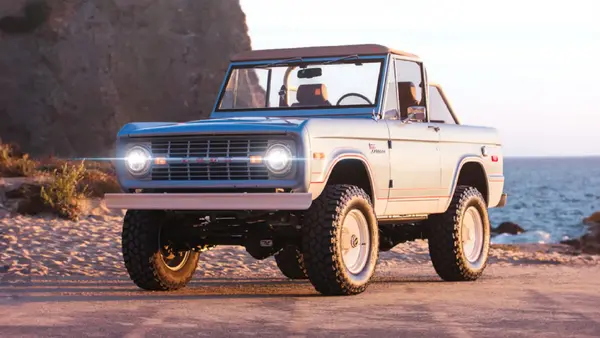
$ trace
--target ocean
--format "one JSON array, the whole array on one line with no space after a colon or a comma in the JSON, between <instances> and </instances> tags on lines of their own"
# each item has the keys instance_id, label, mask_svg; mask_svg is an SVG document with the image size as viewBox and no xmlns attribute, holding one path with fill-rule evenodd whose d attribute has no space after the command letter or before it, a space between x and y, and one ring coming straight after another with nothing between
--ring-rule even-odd
<instances>
[{"instance_id":1,"label":"ocean","mask_svg":"<svg viewBox=\"0 0 600 338\"><path fill-rule=\"evenodd\" d=\"M557 243L565 239L576 238L585 233L587 228L582 222L583 218L590 216L594 211L600 211L600 157L588 157L574 158L566 157L564 158L505 158L504 164L505 186L505 191L508 195L508 204L503 208L496 208L490 209L490 220L494 228L504 221L510 221L518 224L527 231L518 235L498 235L492 238L492 243Z\"/></svg>"}]
</instances>

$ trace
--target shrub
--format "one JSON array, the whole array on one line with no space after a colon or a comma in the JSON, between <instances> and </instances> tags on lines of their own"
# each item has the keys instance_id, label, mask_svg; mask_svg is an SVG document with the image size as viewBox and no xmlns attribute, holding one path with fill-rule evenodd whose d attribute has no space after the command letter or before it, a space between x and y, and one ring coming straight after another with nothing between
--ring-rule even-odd
<instances>
[{"instance_id":1,"label":"shrub","mask_svg":"<svg viewBox=\"0 0 600 338\"><path fill-rule=\"evenodd\" d=\"M82 208L81 200L86 197L102 198L107 193L115 193L122 192L116 177L115 169L111 162L93 161L76 163L72 161L61 159L51 156L38 162L30 159L28 155L21 152L18 146L11 144L4 144L0 141L0 176L11 177L31 177L37 174L45 176L42 184L23 184L21 188L13 192L7 197L21 200L16 212L33 215L48 212L53 213L62 218L73 220L77 220Z\"/></svg>"},{"instance_id":2,"label":"shrub","mask_svg":"<svg viewBox=\"0 0 600 338\"><path fill-rule=\"evenodd\" d=\"M80 189L87 191L89 197L93 197L102 198L107 193L118 193L122 192L119 184L115 176L106 173L98 169L87 169L84 174L82 179L79 183Z\"/></svg>"},{"instance_id":3,"label":"shrub","mask_svg":"<svg viewBox=\"0 0 600 338\"><path fill-rule=\"evenodd\" d=\"M51 179L41 188L40 194L43 201L47 205L60 217L71 220L77 220L81 211L81 207L80 200L86 196L86 188L79 185L84 177L86 168L83 162L77 166L66 163L59 169L54 169L51 175Z\"/></svg>"},{"instance_id":4,"label":"shrub","mask_svg":"<svg viewBox=\"0 0 600 338\"><path fill-rule=\"evenodd\" d=\"M37 163L29 158L29 154L21 154L15 146L0 143L0 176L9 177L31 177L36 173Z\"/></svg>"},{"instance_id":5,"label":"shrub","mask_svg":"<svg viewBox=\"0 0 600 338\"><path fill-rule=\"evenodd\" d=\"M63 166L68 163L68 161L60 159L50 156L50 157L43 159L39 161L38 170L45 173L52 173L56 170L62 170Z\"/></svg>"},{"instance_id":6,"label":"shrub","mask_svg":"<svg viewBox=\"0 0 600 338\"><path fill-rule=\"evenodd\" d=\"M86 161L86 168L91 171L92 170L96 170L110 176L116 176L116 171L113 165L110 161Z\"/></svg>"},{"instance_id":7,"label":"shrub","mask_svg":"<svg viewBox=\"0 0 600 338\"><path fill-rule=\"evenodd\" d=\"M41 160L38 169L43 172L52 172L55 170L62 170L65 163L74 163L71 161L54 157L48 157L48 158ZM96 170L108 175L116 175L116 172L111 162L97 161L88 161L84 161L84 165L87 170Z\"/></svg>"},{"instance_id":8,"label":"shrub","mask_svg":"<svg viewBox=\"0 0 600 338\"><path fill-rule=\"evenodd\" d=\"M110 162L89 161L83 161L84 168L85 168L81 179L78 183L79 192L87 191L89 197L97 197L102 198L105 193L109 193L122 192L116 178L116 174L114 168ZM42 161L38 169L42 172L54 174L53 173L61 174L65 168L69 168L73 166L71 161L64 160L51 157Z\"/></svg>"}]
</instances>

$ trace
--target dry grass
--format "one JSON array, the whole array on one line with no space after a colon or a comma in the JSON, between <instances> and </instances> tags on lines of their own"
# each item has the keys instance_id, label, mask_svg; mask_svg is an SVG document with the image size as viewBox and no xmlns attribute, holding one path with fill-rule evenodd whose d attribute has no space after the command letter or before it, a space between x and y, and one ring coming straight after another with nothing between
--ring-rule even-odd
<instances>
[{"instance_id":1,"label":"dry grass","mask_svg":"<svg viewBox=\"0 0 600 338\"><path fill-rule=\"evenodd\" d=\"M81 212L81 200L88 197L101 198L107 193L121 192L113 165L109 162L83 161L77 162L50 157L40 161L31 160L27 154L21 153L17 146L0 143L0 177L26 177L47 176L44 184L25 184L19 189L11 194L13 198L20 199L16 212L32 215L49 212L70 220L77 220Z\"/></svg>"},{"instance_id":2,"label":"dry grass","mask_svg":"<svg viewBox=\"0 0 600 338\"><path fill-rule=\"evenodd\" d=\"M112 163L107 161L87 161L85 162L87 171L97 171L112 177L116 177L116 171Z\"/></svg>"},{"instance_id":3,"label":"dry grass","mask_svg":"<svg viewBox=\"0 0 600 338\"><path fill-rule=\"evenodd\" d=\"M80 189L84 189L88 192L87 196L97 198L103 198L105 193L118 193L122 192L118 182L115 175L111 175L104 172L98 169L87 169L84 173L83 178L79 181L79 185Z\"/></svg>"},{"instance_id":4,"label":"dry grass","mask_svg":"<svg viewBox=\"0 0 600 338\"><path fill-rule=\"evenodd\" d=\"M56 169L52 172L52 176L48 183L44 184L41 188L40 195L45 204L51 208L59 217L71 220L77 220L81 210L81 206L80 201L86 197L86 186L81 190L80 183L84 177L86 168L83 163L77 166L70 165L66 163L60 169Z\"/></svg>"},{"instance_id":5,"label":"dry grass","mask_svg":"<svg viewBox=\"0 0 600 338\"><path fill-rule=\"evenodd\" d=\"M0 143L0 176L7 177L30 177L36 174L37 163L29 158L29 154L22 154L15 145L4 144Z\"/></svg>"},{"instance_id":6,"label":"dry grass","mask_svg":"<svg viewBox=\"0 0 600 338\"><path fill-rule=\"evenodd\" d=\"M62 170L64 164L72 165L75 163L81 163L81 161L75 161L62 159L54 157L49 157L45 159L40 160L37 169L42 172L52 172L55 170ZM86 170L94 171L98 171L110 176L116 176L115 169L111 162L103 161L91 161L87 160L83 162Z\"/></svg>"}]
</instances>

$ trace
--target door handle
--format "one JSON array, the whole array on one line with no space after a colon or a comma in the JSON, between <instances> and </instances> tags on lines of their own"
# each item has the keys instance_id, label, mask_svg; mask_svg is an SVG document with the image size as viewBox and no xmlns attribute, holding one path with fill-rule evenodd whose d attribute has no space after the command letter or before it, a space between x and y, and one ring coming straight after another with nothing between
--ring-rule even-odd
<instances>
[{"instance_id":1,"label":"door handle","mask_svg":"<svg viewBox=\"0 0 600 338\"><path fill-rule=\"evenodd\" d=\"M429 124L428 128L433 129L435 130L433 131L439 132L440 128L438 126L430 125Z\"/></svg>"}]
</instances>

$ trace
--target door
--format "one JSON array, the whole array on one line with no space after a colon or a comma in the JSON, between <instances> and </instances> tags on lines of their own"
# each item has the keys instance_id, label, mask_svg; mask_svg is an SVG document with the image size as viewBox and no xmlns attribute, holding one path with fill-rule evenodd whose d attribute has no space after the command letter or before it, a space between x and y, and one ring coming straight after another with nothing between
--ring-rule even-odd
<instances>
[{"instance_id":1,"label":"door","mask_svg":"<svg viewBox=\"0 0 600 338\"><path fill-rule=\"evenodd\" d=\"M407 215L432 213L437 211L439 202L445 193L441 185L441 160L439 148L440 136L440 130L437 126L428 122L427 116L422 120L412 119L408 120L408 108L412 106L427 106L426 102L424 72L420 63L404 60L395 60L395 67L397 102L399 114L395 118L388 114L385 119L389 129L391 143L390 156L390 174L391 178L386 215Z\"/></svg>"}]
</instances>

